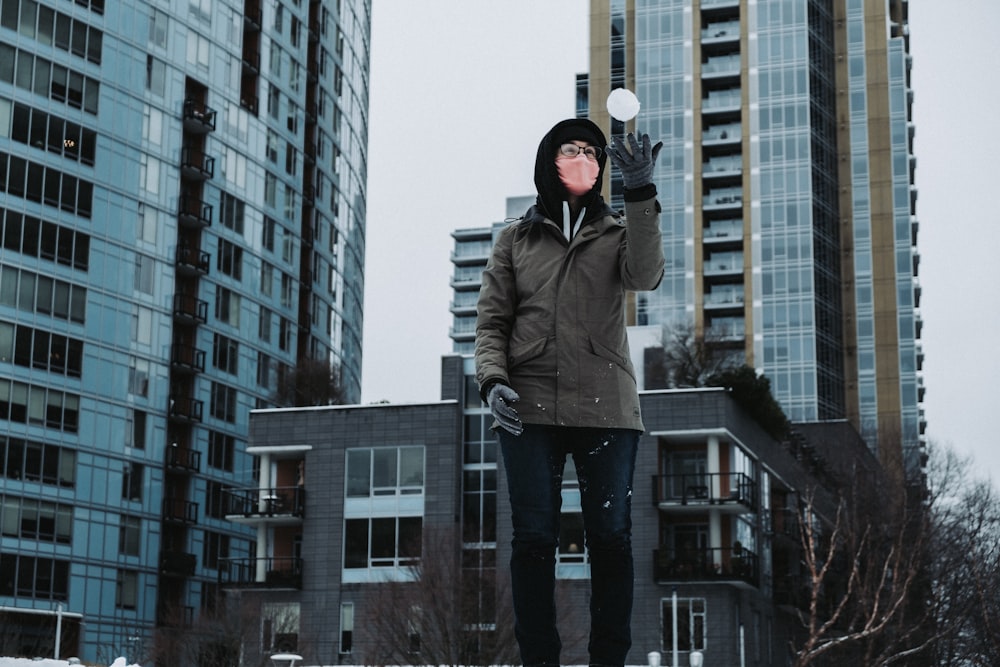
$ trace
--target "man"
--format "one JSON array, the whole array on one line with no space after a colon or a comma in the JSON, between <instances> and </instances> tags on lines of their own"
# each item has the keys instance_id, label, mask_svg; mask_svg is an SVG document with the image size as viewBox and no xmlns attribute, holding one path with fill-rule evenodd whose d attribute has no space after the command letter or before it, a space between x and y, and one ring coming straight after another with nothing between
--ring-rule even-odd
<instances>
[{"instance_id":1,"label":"man","mask_svg":"<svg viewBox=\"0 0 1000 667\"><path fill-rule=\"evenodd\" d=\"M520 219L501 231L485 271L479 300L475 357L479 390L495 418L510 492L513 528L511 572L516 634L524 665L558 665L561 644L556 627L554 565L559 536L562 473L567 454L572 454L577 471L591 571L591 631L589 647L591 665L624 665L631 643L630 627L633 580L631 544L631 491L637 444L643 428L625 328L626 291L653 290L662 278L664 264L653 170L662 142L652 147L648 135L627 137L630 151L619 145L607 148L603 132L588 119L569 119L556 124L541 141L535 163L536 204ZM622 172L626 218L619 217L605 203L600 193L608 156Z\"/></svg>"}]
</instances>

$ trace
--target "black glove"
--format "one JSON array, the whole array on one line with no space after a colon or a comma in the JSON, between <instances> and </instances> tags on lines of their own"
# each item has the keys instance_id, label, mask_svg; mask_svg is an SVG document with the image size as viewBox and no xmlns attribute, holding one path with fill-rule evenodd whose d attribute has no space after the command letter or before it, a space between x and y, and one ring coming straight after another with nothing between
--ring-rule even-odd
<instances>
[{"instance_id":1,"label":"black glove","mask_svg":"<svg viewBox=\"0 0 1000 667\"><path fill-rule=\"evenodd\" d=\"M498 382L489 389L487 396L487 402L491 412L498 424L513 435L520 435L523 430L523 426L516 411L510 404L519 401L520 396L510 387Z\"/></svg>"},{"instance_id":2,"label":"black glove","mask_svg":"<svg viewBox=\"0 0 1000 667\"><path fill-rule=\"evenodd\" d=\"M641 135L642 145L641 149L634 135L630 132L627 137L631 152L625 150L620 141L612 139L613 145L606 147L608 156L621 172L624 187L633 190L652 184L652 176L658 155L664 143L659 142L651 148L651 141L648 134Z\"/></svg>"}]
</instances>

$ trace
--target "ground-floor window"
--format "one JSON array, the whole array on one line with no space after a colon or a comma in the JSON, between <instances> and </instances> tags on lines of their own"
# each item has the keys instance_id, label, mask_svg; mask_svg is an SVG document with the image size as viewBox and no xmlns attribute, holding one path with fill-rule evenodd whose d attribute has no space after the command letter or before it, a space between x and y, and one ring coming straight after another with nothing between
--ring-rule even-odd
<instances>
[{"instance_id":1,"label":"ground-floor window","mask_svg":"<svg viewBox=\"0 0 1000 667\"><path fill-rule=\"evenodd\" d=\"M677 649L680 651L705 650L706 603L704 598L678 598L676 604ZM674 644L674 620L675 616L673 598L661 599L662 646L661 651L672 651Z\"/></svg>"}]
</instances>

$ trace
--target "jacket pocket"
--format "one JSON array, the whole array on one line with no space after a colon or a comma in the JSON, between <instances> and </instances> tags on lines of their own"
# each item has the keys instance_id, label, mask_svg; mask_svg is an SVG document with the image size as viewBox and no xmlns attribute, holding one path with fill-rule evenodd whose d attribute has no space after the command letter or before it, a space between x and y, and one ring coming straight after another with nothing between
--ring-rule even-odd
<instances>
[{"instance_id":1,"label":"jacket pocket","mask_svg":"<svg viewBox=\"0 0 1000 667\"><path fill-rule=\"evenodd\" d=\"M540 356L544 351L547 344L547 337L543 337L515 345L510 348L508 354L508 370Z\"/></svg>"},{"instance_id":2,"label":"jacket pocket","mask_svg":"<svg viewBox=\"0 0 1000 667\"><path fill-rule=\"evenodd\" d=\"M603 344L592 336L588 336L592 352L598 356L613 362L626 371L633 380L636 380L635 373L631 361L627 356L620 353Z\"/></svg>"}]
</instances>

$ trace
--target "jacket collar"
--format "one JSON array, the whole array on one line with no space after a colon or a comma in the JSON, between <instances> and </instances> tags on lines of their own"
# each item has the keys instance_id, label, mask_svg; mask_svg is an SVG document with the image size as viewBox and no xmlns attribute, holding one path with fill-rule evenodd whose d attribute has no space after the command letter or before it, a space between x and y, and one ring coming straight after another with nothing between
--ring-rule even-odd
<instances>
[{"instance_id":1,"label":"jacket collar","mask_svg":"<svg viewBox=\"0 0 1000 667\"><path fill-rule=\"evenodd\" d=\"M621 223L612 210L603 200L599 198L592 210L588 208L578 230L567 243L578 239L585 240L597 237L609 229L620 226ZM522 224L547 226L565 239L564 225L559 221L547 217L540 206L536 205L529 209L522 220ZM571 225L576 221L570 220Z\"/></svg>"}]
</instances>

